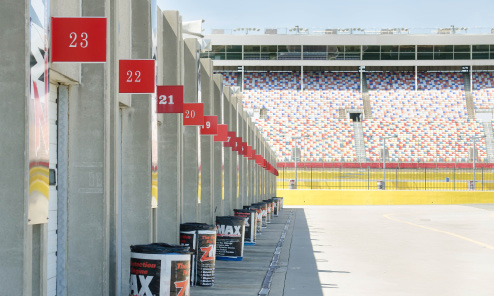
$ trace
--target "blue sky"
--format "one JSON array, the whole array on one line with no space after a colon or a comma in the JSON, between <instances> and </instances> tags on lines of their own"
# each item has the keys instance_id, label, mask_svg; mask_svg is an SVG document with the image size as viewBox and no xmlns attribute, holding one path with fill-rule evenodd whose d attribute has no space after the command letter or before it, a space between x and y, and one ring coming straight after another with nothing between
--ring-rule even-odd
<instances>
[{"instance_id":1,"label":"blue sky","mask_svg":"<svg viewBox=\"0 0 494 296\"><path fill-rule=\"evenodd\" d=\"M185 21L205 19L204 27L206 31L215 28L233 29L237 27L277 28L292 27L296 25L307 28L347 28L351 27L370 28L389 28L393 27L424 28L449 27L451 24L460 27L494 27L493 15L494 7L494 0L472 0L468 1L456 0L443 1L435 0L374 0L327 0L297 1L287 0L283 1L261 0L231 1L210 0L206 1L176 0L157 0L162 10L179 10Z\"/></svg>"}]
</instances>

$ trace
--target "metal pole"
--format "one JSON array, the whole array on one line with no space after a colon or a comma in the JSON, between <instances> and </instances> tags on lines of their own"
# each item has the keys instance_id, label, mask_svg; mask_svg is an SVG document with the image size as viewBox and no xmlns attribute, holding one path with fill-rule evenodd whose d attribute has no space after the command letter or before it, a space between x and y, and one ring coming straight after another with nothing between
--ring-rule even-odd
<instances>
[{"instance_id":1,"label":"metal pole","mask_svg":"<svg viewBox=\"0 0 494 296\"><path fill-rule=\"evenodd\" d=\"M297 172L297 143L295 139L295 189L299 188L298 187Z\"/></svg>"},{"instance_id":2,"label":"metal pole","mask_svg":"<svg viewBox=\"0 0 494 296\"><path fill-rule=\"evenodd\" d=\"M385 183L386 178L385 173L386 163L386 159L385 142L386 138L383 137L383 150L382 154L383 158L383 190L385 190L386 186L386 181Z\"/></svg>"},{"instance_id":3,"label":"metal pole","mask_svg":"<svg viewBox=\"0 0 494 296\"><path fill-rule=\"evenodd\" d=\"M475 190L476 181L475 176L475 170L476 154L476 139L474 136L473 141L473 190Z\"/></svg>"}]
</instances>

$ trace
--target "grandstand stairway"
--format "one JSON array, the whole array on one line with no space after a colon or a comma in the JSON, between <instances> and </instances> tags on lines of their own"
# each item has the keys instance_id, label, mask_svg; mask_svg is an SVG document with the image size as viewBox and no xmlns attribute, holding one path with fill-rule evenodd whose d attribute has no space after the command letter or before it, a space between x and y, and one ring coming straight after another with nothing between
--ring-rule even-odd
<instances>
[{"instance_id":1,"label":"grandstand stairway","mask_svg":"<svg viewBox=\"0 0 494 296\"><path fill-rule=\"evenodd\" d=\"M369 93L368 92L368 88L366 76L366 73L363 73L362 78L363 76L362 83L362 97L364 109L364 117L368 119L372 119L372 111Z\"/></svg>"},{"instance_id":2,"label":"grandstand stairway","mask_svg":"<svg viewBox=\"0 0 494 296\"><path fill-rule=\"evenodd\" d=\"M487 153L487 158L489 163L490 163L494 162L494 148L493 143L494 145L494 139L492 121L487 121L489 122L484 122L482 123L484 131L485 136L486 136L485 140Z\"/></svg>"},{"instance_id":3,"label":"grandstand stairway","mask_svg":"<svg viewBox=\"0 0 494 296\"><path fill-rule=\"evenodd\" d=\"M354 131L354 135L355 145L357 160L359 162L367 162L365 144L364 139L362 122L354 121L353 123Z\"/></svg>"},{"instance_id":4,"label":"grandstand stairway","mask_svg":"<svg viewBox=\"0 0 494 296\"><path fill-rule=\"evenodd\" d=\"M473 96L471 91L470 82L470 74L468 73L463 73L463 81L465 93L466 103L468 118L471 119L475 119L475 110Z\"/></svg>"}]
</instances>

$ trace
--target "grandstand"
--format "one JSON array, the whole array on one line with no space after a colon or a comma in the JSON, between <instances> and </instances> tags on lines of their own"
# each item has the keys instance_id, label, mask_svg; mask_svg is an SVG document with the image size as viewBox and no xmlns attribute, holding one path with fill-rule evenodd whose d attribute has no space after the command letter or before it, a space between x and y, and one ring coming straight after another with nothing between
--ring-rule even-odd
<instances>
[{"instance_id":1,"label":"grandstand","mask_svg":"<svg viewBox=\"0 0 494 296\"><path fill-rule=\"evenodd\" d=\"M382 137L395 135L399 138L387 141L386 154L388 162L411 163L464 163L473 161L472 137L485 137L476 140L476 162L494 162L494 152L492 134L492 117L494 86L493 61L487 55L476 52L489 42L486 35L466 36L457 35L441 36L390 36L348 35L344 36L322 35L305 36L289 35L276 35L240 36L224 34L207 36L212 39L212 50L201 55L213 58L216 72L225 75L225 83L242 87L243 93L243 106L255 120L256 124L277 153L278 160L282 162L293 161L294 136L302 136L296 144L300 149L302 162L326 162L365 163L382 161ZM235 58L229 58L229 52L234 47L237 51ZM267 117L259 116L261 110L267 110Z\"/></svg>"}]
</instances>

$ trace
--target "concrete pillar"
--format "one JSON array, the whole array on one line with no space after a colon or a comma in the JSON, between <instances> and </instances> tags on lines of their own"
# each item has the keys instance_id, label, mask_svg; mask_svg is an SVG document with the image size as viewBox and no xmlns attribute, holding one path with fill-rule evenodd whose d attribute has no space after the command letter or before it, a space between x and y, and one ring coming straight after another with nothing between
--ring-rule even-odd
<instances>
[{"instance_id":1,"label":"concrete pillar","mask_svg":"<svg viewBox=\"0 0 494 296\"><path fill-rule=\"evenodd\" d=\"M30 37L28 17L29 13L29 1L6 0L1 2L0 9L2 16L0 22L2 29L2 42L0 42L0 68L0 89L2 96L0 103L0 138L2 142L0 146L0 161L4 169L0 182L2 205L0 209L0 236L2 240L0 251L0 260L4 268L0 268L0 286L3 294L16 296L26 294L31 287L30 280L32 269L30 265L30 253L28 237L27 212L29 164L25 154L29 150L28 141L29 131L26 122L28 114L28 105L30 93L29 72L30 66L29 62L30 50L28 41Z\"/></svg>"},{"instance_id":2,"label":"concrete pillar","mask_svg":"<svg viewBox=\"0 0 494 296\"><path fill-rule=\"evenodd\" d=\"M206 136L200 136L201 146L201 222L213 223L213 212L214 200L213 196L214 180L213 166L214 160L213 136L204 135ZM201 100L204 105L204 115L213 115L213 109L214 84L213 79L213 64L211 59L200 59L201 69L200 68L201 90Z\"/></svg>"},{"instance_id":3,"label":"concrete pillar","mask_svg":"<svg viewBox=\"0 0 494 296\"><path fill-rule=\"evenodd\" d=\"M238 196L235 209L241 209L243 205L244 196L243 192L244 190L245 178L243 174L244 165L243 164L243 157L237 151L237 177L238 175L237 182L237 196ZM242 142L246 141L245 140L245 136L243 134L243 122L242 118L243 108L241 98L241 94L237 94L237 116L236 114L237 120L237 136L242 138Z\"/></svg>"},{"instance_id":4,"label":"concrete pillar","mask_svg":"<svg viewBox=\"0 0 494 296\"><path fill-rule=\"evenodd\" d=\"M197 222L200 220L199 187L199 156L200 152L199 133L199 127L195 126L183 126L184 135L183 180L183 222ZM189 103L198 103L198 98L199 87L198 78L199 63L198 54L199 50L197 38L189 38L184 40L185 47L184 52L184 102Z\"/></svg>"},{"instance_id":5,"label":"concrete pillar","mask_svg":"<svg viewBox=\"0 0 494 296\"><path fill-rule=\"evenodd\" d=\"M130 273L130 246L136 244L146 244L152 241L151 215L152 193L152 163L151 159L152 147L151 135L152 103L151 94L132 94L130 107L121 110L121 198L119 202L119 225L116 245L121 241L120 250L116 253L117 261L120 266L120 273L117 277L117 289L115 295L129 295L128 277ZM131 1L130 18L131 47L130 58L135 59L150 59L152 42L151 37L151 5L149 1Z\"/></svg>"},{"instance_id":6,"label":"concrete pillar","mask_svg":"<svg viewBox=\"0 0 494 296\"><path fill-rule=\"evenodd\" d=\"M253 160L251 160L247 158L246 160L247 164L248 172L247 170L248 178L248 190L247 188L248 194L248 205L252 204L254 202L254 198L253 177ZM250 117L246 116L246 125L247 141L249 146L253 147L252 124Z\"/></svg>"},{"instance_id":7,"label":"concrete pillar","mask_svg":"<svg viewBox=\"0 0 494 296\"><path fill-rule=\"evenodd\" d=\"M233 215L233 209L239 208L239 175L238 156L238 152L232 150L231 158L232 180L232 202L231 207L232 205L231 211ZM231 96L231 101L232 107L231 112L231 120L232 130L236 132L236 136L239 137L238 128L238 109L237 111L238 105L238 94L236 93Z\"/></svg>"},{"instance_id":8,"label":"concrete pillar","mask_svg":"<svg viewBox=\"0 0 494 296\"><path fill-rule=\"evenodd\" d=\"M67 218L66 253L66 287L67 295L93 294L98 295L108 295L111 284L109 280L110 244L110 223L112 219L110 215L111 161L110 113L111 71L112 62L103 64L81 64L75 78L81 83L70 88L69 93L68 152L69 150L68 169L67 206L66 211ZM66 12L57 16L109 16L110 6L108 1L85 0L64 2L64 8L70 7ZM78 14L71 13L72 5L81 9ZM108 39L107 47L109 52L112 45Z\"/></svg>"},{"instance_id":9,"label":"concrete pillar","mask_svg":"<svg viewBox=\"0 0 494 296\"><path fill-rule=\"evenodd\" d=\"M224 202L224 215L232 215L233 204L232 203L233 199L232 195L233 189L232 190L233 182L233 178L232 163L233 153L231 147L224 147L224 174L225 182L224 189L225 187ZM232 92L230 86L224 86L224 124L228 125L228 132L236 131L233 128L231 116L233 107L232 108L231 100Z\"/></svg>"},{"instance_id":10,"label":"concrete pillar","mask_svg":"<svg viewBox=\"0 0 494 296\"><path fill-rule=\"evenodd\" d=\"M215 216L224 216L224 170L223 166L224 162L223 147L223 142L214 142L213 146L214 150L214 162L213 166L214 184L213 189L214 209L211 223L215 223ZM214 84L213 107L213 115L218 116L218 123L222 123L223 109L222 111L223 103L223 75L217 74L213 75Z\"/></svg>"},{"instance_id":11,"label":"concrete pillar","mask_svg":"<svg viewBox=\"0 0 494 296\"><path fill-rule=\"evenodd\" d=\"M163 242L175 244L179 242L179 225L182 220L181 213L181 178L182 156L182 114L165 114L158 117L162 124L158 126L158 180L159 188L163 188L158 193L158 206L157 213L158 229L157 238L159 242ZM162 32L163 44L162 51L158 53L159 62L158 65L158 85L183 85L183 42L181 30L181 18L178 11L164 11L163 16Z\"/></svg>"},{"instance_id":12,"label":"concrete pillar","mask_svg":"<svg viewBox=\"0 0 494 296\"><path fill-rule=\"evenodd\" d=\"M240 166L240 208L245 205L249 205L247 193L248 184L247 163L247 159L243 156L239 156ZM243 142L247 142L246 123L245 119L246 113L243 109L241 101L240 103L239 122L239 129L241 138Z\"/></svg>"}]
</instances>

